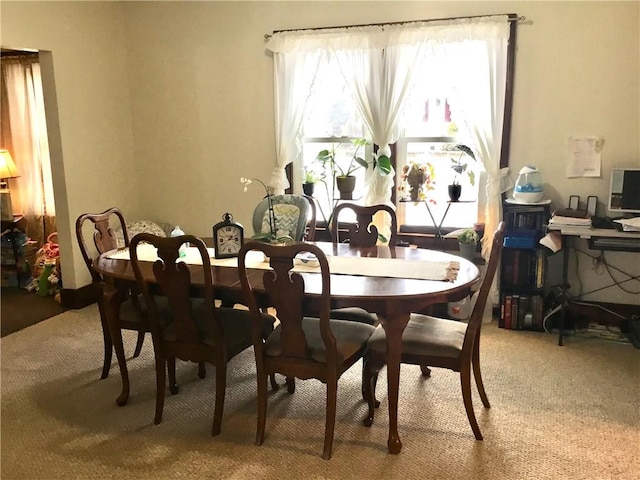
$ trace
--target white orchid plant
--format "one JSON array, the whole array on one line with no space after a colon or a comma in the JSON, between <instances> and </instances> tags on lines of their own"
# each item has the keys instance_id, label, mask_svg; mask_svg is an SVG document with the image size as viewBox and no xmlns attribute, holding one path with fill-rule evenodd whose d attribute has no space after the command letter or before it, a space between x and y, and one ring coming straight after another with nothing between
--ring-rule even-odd
<instances>
[{"instance_id":1,"label":"white orchid plant","mask_svg":"<svg viewBox=\"0 0 640 480\"><path fill-rule=\"evenodd\" d=\"M258 179L241 177L240 181L243 185L244 192L247 192L249 187L254 181L260 183L265 190L268 208L269 232L261 232L257 233L251 237L252 239L268 243L285 243L293 241L293 238L286 233L277 229L276 217L274 212L272 196L267 185L262 181Z\"/></svg>"}]
</instances>

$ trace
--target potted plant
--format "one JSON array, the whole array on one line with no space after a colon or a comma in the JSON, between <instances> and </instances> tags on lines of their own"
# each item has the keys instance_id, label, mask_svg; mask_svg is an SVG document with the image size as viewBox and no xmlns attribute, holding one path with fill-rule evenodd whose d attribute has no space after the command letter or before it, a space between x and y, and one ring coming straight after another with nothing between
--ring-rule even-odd
<instances>
[{"instance_id":1,"label":"potted plant","mask_svg":"<svg viewBox=\"0 0 640 480\"><path fill-rule=\"evenodd\" d=\"M459 248L461 256L469 260L473 260L475 256L479 239L479 235L474 229L468 228L459 233L457 237L459 244Z\"/></svg>"},{"instance_id":2,"label":"potted plant","mask_svg":"<svg viewBox=\"0 0 640 480\"><path fill-rule=\"evenodd\" d=\"M459 153L458 159L451 157L451 167L455 173L453 181L448 187L449 196L451 201L458 201L461 195L461 187L457 177L466 171L468 175L470 184L473 186L475 182L475 174L473 170L468 170L467 172L468 163L461 161L466 154L475 161L476 159L474 153L468 146L462 144L453 145L453 150L457 150Z\"/></svg>"},{"instance_id":3,"label":"potted plant","mask_svg":"<svg viewBox=\"0 0 640 480\"><path fill-rule=\"evenodd\" d=\"M400 175L401 183L398 188L403 200L409 200L415 202L428 200L432 203L436 203L434 199L428 197L428 192L435 190L435 169L431 163L421 164L412 162L404 166Z\"/></svg>"},{"instance_id":4,"label":"potted plant","mask_svg":"<svg viewBox=\"0 0 640 480\"><path fill-rule=\"evenodd\" d=\"M371 163L358 155L361 149L369 143L366 139L362 138L350 140L355 147L354 152L347 162L341 161L337 158L336 145L332 146L331 150L326 149L322 150L317 154L316 159L321 165L324 171L328 170L333 181L332 188L337 188L340 193L340 199L351 200L355 187L356 177L352 175L360 168L367 168L371 165L374 168L378 168L385 174L391 173L391 163L389 158L385 155L380 155L374 154ZM335 194L330 196L335 199ZM338 143L338 148L342 143Z\"/></svg>"},{"instance_id":5,"label":"potted plant","mask_svg":"<svg viewBox=\"0 0 640 480\"><path fill-rule=\"evenodd\" d=\"M315 187L315 183L323 180L323 177L315 172L314 170L306 166L303 171L303 191L305 195L313 196L314 191Z\"/></svg>"}]
</instances>

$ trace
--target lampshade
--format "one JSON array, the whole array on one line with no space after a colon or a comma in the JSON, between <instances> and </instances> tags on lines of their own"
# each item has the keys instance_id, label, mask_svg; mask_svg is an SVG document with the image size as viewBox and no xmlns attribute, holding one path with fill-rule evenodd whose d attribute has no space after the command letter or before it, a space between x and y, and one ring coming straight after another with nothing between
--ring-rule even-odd
<instances>
[{"instance_id":1,"label":"lampshade","mask_svg":"<svg viewBox=\"0 0 640 480\"><path fill-rule=\"evenodd\" d=\"M16 178L20 176L20 173L15 164L8 150L4 149L0 149L0 179Z\"/></svg>"},{"instance_id":2,"label":"lampshade","mask_svg":"<svg viewBox=\"0 0 640 480\"><path fill-rule=\"evenodd\" d=\"M14 219L10 192L5 180L11 178L19 177L20 174L8 150L4 149L0 149L0 219L4 222L9 221L10 223Z\"/></svg>"}]
</instances>

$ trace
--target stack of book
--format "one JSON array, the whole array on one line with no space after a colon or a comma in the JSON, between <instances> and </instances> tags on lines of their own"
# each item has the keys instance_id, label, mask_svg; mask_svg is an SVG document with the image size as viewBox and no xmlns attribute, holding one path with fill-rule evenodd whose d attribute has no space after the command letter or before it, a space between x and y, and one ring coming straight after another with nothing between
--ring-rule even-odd
<instances>
[{"instance_id":1,"label":"stack of book","mask_svg":"<svg viewBox=\"0 0 640 480\"><path fill-rule=\"evenodd\" d=\"M549 225L564 226L578 226L591 227L591 218L586 211L582 210L568 209L560 209L555 211L549 222Z\"/></svg>"}]
</instances>

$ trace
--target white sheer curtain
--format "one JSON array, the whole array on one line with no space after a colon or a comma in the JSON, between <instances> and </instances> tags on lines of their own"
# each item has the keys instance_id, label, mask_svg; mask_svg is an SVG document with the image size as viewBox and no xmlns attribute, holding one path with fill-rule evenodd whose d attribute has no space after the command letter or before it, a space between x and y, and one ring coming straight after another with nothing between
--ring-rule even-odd
<instances>
[{"instance_id":1,"label":"white sheer curtain","mask_svg":"<svg viewBox=\"0 0 640 480\"><path fill-rule=\"evenodd\" d=\"M308 51L295 39L291 38L283 42L285 49L295 49L286 53L274 52L274 89L275 103L276 165L268 182L273 194L284 194L286 188L290 186L286 176L285 167L296 159L299 153L298 145L299 137L306 100L316 73L321 55L320 51Z\"/></svg>"},{"instance_id":2,"label":"white sheer curtain","mask_svg":"<svg viewBox=\"0 0 640 480\"><path fill-rule=\"evenodd\" d=\"M449 79L449 83L452 87L449 97L452 113L470 139L486 172L485 234L482 240L482 254L485 259L489 256L494 232L502 216L502 193L511 187L507 168L501 169L500 165L506 92L507 55L510 26L508 16L494 17L490 21L467 25L463 30L452 32L448 40L438 43L436 51L445 63ZM496 276L490 294L494 304L500 303Z\"/></svg>"},{"instance_id":3,"label":"white sheer curtain","mask_svg":"<svg viewBox=\"0 0 640 480\"><path fill-rule=\"evenodd\" d=\"M36 58L10 58L2 58L1 70L2 76L2 147L9 150L21 174L19 178L13 179L12 198L14 213L20 213L28 219L28 235L41 243L45 241L47 235L55 231L55 210L53 189L40 66Z\"/></svg>"},{"instance_id":4,"label":"white sheer curtain","mask_svg":"<svg viewBox=\"0 0 640 480\"><path fill-rule=\"evenodd\" d=\"M366 125L371 132L373 142L379 146L378 154L383 154L390 157L390 145L398 139L400 128L398 122L403 103L414 72L417 70L424 44L406 37L400 29L396 28L386 46L370 48L365 36L361 38L362 44L358 46L351 45L349 49L341 48L334 51L344 77ZM368 169L365 177L366 189L364 204L369 205L384 203L390 204L391 190L395 172L385 176L380 170ZM390 44L397 42L401 45Z\"/></svg>"},{"instance_id":5,"label":"white sheer curtain","mask_svg":"<svg viewBox=\"0 0 640 480\"><path fill-rule=\"evenodd\" d=\"M366 36L359 36L360 42L349 42L349 48L338 47L334 52L346 82L350 89L355 102L367 126L371 132L373 142L379 146L377 153L392 157L389 145L397 141L400 131L398 121L404 100L413 75L419 62L424 43L408 37L400 28L394 27L385 46L371 46ZM387 204L393 207L391 200L395 172L386 175L378 169L368 168L365 174L365 205ZM374 223L382 233L390 234L390 222L387 215L381 214L374 217Z\"/></svg>"},{"instance_id":6,"label":"white sheer curtain","mask_svg":"<svg viewBox=\"0 0 640 480\"><path fill-rule=\"evenodd\" d=\"M510 24L507 16L497 16L480 22L470 23L463 20L459 26L464 28L454 28L439 37L435 50L445 66L448 76L448 84L452 86L449 97L453 117L469 137L477 152L477 157L487 173L485 215L485 233L483 240L482 253L486 259L489 255L493 233L501 218L501 193L511 187L504 180L509 169L500 169L500 162L506 91L507 59L508 42L510 33Z\"/></svg>"}]
</instances>

